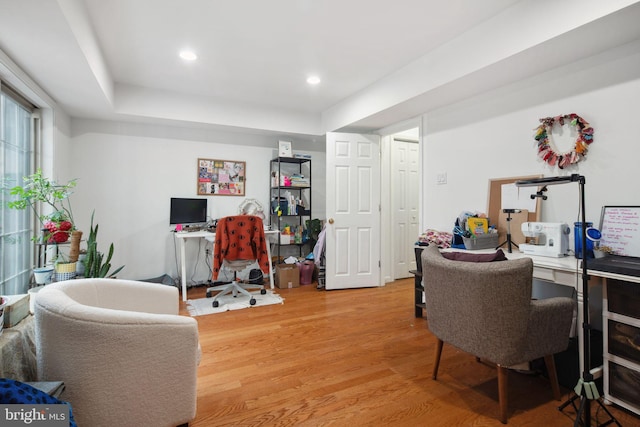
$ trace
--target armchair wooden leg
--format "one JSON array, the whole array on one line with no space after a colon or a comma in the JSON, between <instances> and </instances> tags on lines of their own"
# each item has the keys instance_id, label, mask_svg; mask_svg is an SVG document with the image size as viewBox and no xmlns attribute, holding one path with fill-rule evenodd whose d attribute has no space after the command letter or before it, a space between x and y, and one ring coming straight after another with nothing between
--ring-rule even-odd
<instances>
[{"instance_id":1,"label":"armchair wooden leg","mask_svg":"<svg viewBox=\"0 0 640 427\"><path fill-rule=\"evenodd\" d=\"M439 367L443 345L444 344L442 340L438 339L437 342L437 346L436 350L434 366L433 370L432 379L435 380L437 379L437 374Z\"/></svg>"},{"instance_id":2,"label":"armchair wooden leg","mask_svg":"<svg viewBox=\"0 0 640 427\"><path fill-rule=\"evenodd\" d=\"M508 388L508 368L507 368L498 364L497 368L498 374L498 388L499 396L500 416L500 420L503 424L507 424L508 414L508 398L507 394Z\"/></svg>"},{"instance_id":3,"label":"armchair wooden leg","mask_svg":"<svg viewBox=\"0 0 640 427\"><path fill-rule=\"evenodd\" d=\"M554 397L557 401L561 400L561 395L558 380L554 357L553 355L548 355L544 357L545 363L548 373L551 384Z\"/></svg>"}]
</instances>

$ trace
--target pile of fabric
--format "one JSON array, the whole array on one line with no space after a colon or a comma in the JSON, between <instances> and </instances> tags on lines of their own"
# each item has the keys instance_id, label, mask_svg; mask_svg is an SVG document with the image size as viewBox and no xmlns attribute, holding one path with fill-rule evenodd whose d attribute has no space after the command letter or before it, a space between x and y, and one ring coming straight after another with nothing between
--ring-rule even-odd
<instances>
[{"instance_id":1,"label":"pile of fabric","mask_svg":"<svg viewBox=\"0 0 640 427\"><path fill-rule=\"evenodd\" d=\"M418 239L418 245L422 246L426 246L432 244L437 246L442 249L450 247L453 236L451 233L439 231L432 229L428 229L420 235Z\"/></svg>"}]
</instances>

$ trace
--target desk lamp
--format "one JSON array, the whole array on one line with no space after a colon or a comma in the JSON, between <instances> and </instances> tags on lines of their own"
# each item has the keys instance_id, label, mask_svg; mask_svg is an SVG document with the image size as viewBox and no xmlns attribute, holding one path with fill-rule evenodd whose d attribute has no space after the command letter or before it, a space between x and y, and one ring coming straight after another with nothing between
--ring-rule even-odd
<instances>
[{"instance_id":1,"label":"desk lamp","mask_svg":"<svg viewBox=\"0 0 640 427\"><path fill-rule=\"evenodd\" d=\"M576 407L573 400L580 399L580 404L577 410L574 427L578 427L583 416L585 427L591 426L591 400L593 400L607 413L610 418L607 422L600 425L607 425L614 422L620 427L619 423L602 403L591 371L590 335L591 325L589 319L589 296L586 247L587 247L585 203L585 177L578 174L567 176L548 177L516 181L515 186L520 187L544 187L539 191L531 196L532 198L539 197L547 198L543 193L547 190L547 186L575 182L579 183L581 221L582 231L581 235L582 243L581 259L582 263L582 282L583 302L584 306L582 323L583 333L583 373L574 390L576 395L557 409L563 410L569 403Z\"/></svg>"}]
</instances>

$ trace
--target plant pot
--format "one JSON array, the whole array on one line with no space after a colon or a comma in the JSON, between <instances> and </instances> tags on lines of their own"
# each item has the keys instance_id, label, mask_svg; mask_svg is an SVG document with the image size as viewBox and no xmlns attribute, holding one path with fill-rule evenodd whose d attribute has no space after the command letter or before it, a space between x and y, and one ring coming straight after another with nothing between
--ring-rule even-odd
<instances>
[{"instance_id":1,"label":"plant pot","mask_svg":"<svg viewBox=\"0 0 640 427\"><path fill-rule=\"evenodd\" d=\"M69 280L75 278L76 274L76 262L71 262L67 263L55 263L55 273L56 281L60 281Z\"/></svg>"},{"instance_id":2,"label":"plant pot","mask_svg":"<svg viewBox=\"0 0 640 427\"><path fill-rule=\"evenodd\" d=\"M79 276L84 276L85 272L85 262L84 262L87 256L87 254L85 253L81 253L78 255L78 259L76 265L76 275Z\"/></svg>"},{"instance_id":3,"label":"plant pot","mask_svg":"<svg viewBox=\"0 0 640 427\"><path fill-rule=\"evenodd\" d=\"M69 262L76 262L78 259L80 247L80 243L83 232L79 230L75 230L71 232L71 237L69 257Z\"/></svg>"},{"instance_id":4,"label":"plant pot","mask_svg":"<svg viewBox=\"0 0 640 427\"><path fill-rule=\"evenodd\" d=\"M46 267L34 268L34 276L36 284L40 285L44 285L50 283L51 283L54 268L50 266Z\"/></svg>"},{"instance_id":5,"label":"plant pot","mask_svg":"<svg viewBox=\"0 0 640 427\"><path fill-rule=\"evenodd\" d=\"M606 257L608 254L607 252L595 249L593 249L594 257L597 258L597 259Z\"/></svg>"}]
</instances>

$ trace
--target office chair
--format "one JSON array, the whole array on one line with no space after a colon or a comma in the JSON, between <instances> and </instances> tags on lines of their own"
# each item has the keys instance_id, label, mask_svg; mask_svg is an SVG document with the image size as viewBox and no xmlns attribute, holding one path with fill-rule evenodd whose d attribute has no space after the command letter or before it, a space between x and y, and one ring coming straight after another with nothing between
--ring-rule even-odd
<instances>
[{"instance_id":1,"label":"office chair","mask_svg":"<svg viewBox=\"0 0 640 427\"><path fill-rule=\"evenodd\" d=\"M231 283L214 286L207 289L206 294L207 298L211 297L213 291L221 291L213 298L212 307L218 307L220 298L225 295L232 294L235 298L239 293L248 296L250 305L256 305L256 300L249 290L254 289L259 289L261 294L267 294L263 285L241 283L237 278L237 272L242 270L257 262L263 274L268 274L271 261L268 256L262 219L258 216L246 215L227 216L218 221L214 246L212 280L216 282L220 271L224 268L234 271L234 277Z\"/></svg>"}]
</instances>

